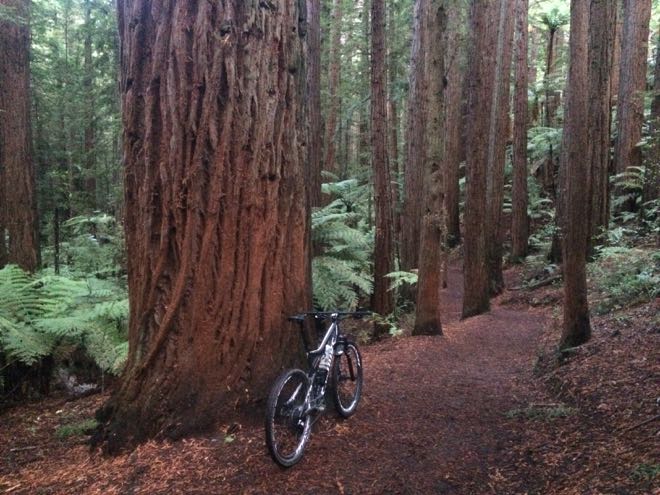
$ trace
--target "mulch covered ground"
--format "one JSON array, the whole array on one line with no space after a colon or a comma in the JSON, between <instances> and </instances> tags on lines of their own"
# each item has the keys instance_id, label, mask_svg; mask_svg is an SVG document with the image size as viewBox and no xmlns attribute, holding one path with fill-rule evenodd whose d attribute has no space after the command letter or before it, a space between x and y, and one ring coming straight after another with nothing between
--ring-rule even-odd
<instances>
[{"instance_id":1,"label":"mulch covered ground","mask_svg":"<svg viewBox=\"0 0 660 495\"><path fill-rule=\"evenodd\" d=\"M560 314L554 308L538 304L560 300L556 288L544 288L534 293L510 292L501 296L490 313L460 322L461 273L453 268L443 310L447 316L443 337L399 338L363 348L365 375L364 398L355 416L343 422L330 414L317 423L304 459L288 471L275 466L265 450L262 424L247 418L230 425L219 425L215 434L173 442L150 442L129 453L111 459L88 451L85 435L65 434L64 426L78 425L108 398L100 395L69 402L58 397L6 411L0 418L0 491L15 494L95 493L112 494L168 493L281 494L659 494L660 437L658 420L640 424L658 414L660 334L657 327L658 301L615 316L594 320L595 336L590 343L559 361L549 353L557 339Z\"/></svg>"}]
</instances>

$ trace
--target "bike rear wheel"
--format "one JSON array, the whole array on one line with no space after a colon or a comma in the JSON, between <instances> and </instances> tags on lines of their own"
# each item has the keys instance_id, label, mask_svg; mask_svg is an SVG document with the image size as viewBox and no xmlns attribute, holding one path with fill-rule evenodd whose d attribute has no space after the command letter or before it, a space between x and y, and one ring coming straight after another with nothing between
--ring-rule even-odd
<instances>
[{"instance_id":1,"label":"bike rear wheel","mask_svg":"<svg viewBox=\"0 0 660 495\"><path fill-rule=\"evenodd\" d=\"M266 414L266 441L270 454L277 463L284 467L289 467L295 464L301 459L310 436L312 423L310 415L306 413L306 399L310 385L309 379L303 371L298 369L290 369L280 375L273 386L268 398Z\"/></svg>"},{"instance_id":2,"label":"bike rear wheel","mask_svg":"<svg viewBox=\"0 0 660 495\"><path fill-rule=\"evenodd\" d=\"M337 411L342 417L347 418L354 414L361 396L363 381L363 375L361 355L357 346L351 342L347 342L343 347L342 352L335 359L333 370L333 395L335 406Z\"/></svg>"}]
</instances>

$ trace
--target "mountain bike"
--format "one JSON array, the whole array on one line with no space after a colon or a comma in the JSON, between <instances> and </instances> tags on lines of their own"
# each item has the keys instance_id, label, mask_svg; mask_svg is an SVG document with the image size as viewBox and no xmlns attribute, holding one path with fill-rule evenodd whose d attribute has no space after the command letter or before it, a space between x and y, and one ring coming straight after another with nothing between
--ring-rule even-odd
<instances>
[{"instance_id":1,"label":"mountain bike","mask_svg":"<svg viewBox=\"0 0 660 495\"><path fill-rule=\"evenodd\" d=\"M362 312L308 312L292 316L288 319L299 322L302 330L307 317L313 317L317 322L330 319L330 323L317 349L310 350L305 345L309 368L307 372L300 369L290 369L283 372L277 379L271 389L267 403L265 427L268 450L275 461L283 467L293 466L301 459L311 434L312 426L327 408L327 397L330 392L336 411L342 418L347 418L354 414L361 397L363 382L363 373L361 356L357 344L344 335L340 328L340 320L347 317L360 318L371 313Z\"/></svg>"}]
</instances>

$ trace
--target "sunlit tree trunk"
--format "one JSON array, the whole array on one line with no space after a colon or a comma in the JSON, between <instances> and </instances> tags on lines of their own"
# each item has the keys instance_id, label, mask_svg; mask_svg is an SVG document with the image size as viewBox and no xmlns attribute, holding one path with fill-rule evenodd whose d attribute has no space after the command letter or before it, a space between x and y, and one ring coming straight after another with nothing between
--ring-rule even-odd
<instances>
[{"instance_id":1,"label":"sunlit tree trunk","mask_svg":"<svg viewBox=\"0 0 660 495\"><path fill-rule=\"evenodd\" d=\"M638 144L641 140L644 115L644 93L646 82L646 73L648 49L649 25L651 13L651 0L624 0L624 13L619 84L619 91L617 103L617 136L614 152L614 166L616 173L624 173L628 167L636 167L641 166L641 150Z\"/></svg>"},{"instance_id":2,"label":"sunlit tree trunk","mask_svg":"<svg viewBox=\"0 0 660 495\"><path fill-rule=\"evenodd\" d=\"M588 340L591 333L587 297L586 254L588 227L589 219L584 210L585 190L588 184L589 164L584 155L588 145L588 94L589 90L588 71L588 50L589 4L583 0L571 0L570 53L565 118L560 166L565 177L564 187L566 196L562 226L563 273L564 281L564 308L563 329L560 344L561 349L582 344Z\"/></svg>"},{"instance_id":3,"label":"sunlit tree trunk","mask_svg":"<svg viewBox=\"0 0 660 495\"><path fill-rule=\"evenodd\" d=\"M528 111L528 0L516 0L516 36L515 40L516 50L515 79L514 114L513 154L512 165L513 169L512 192L511 256L515 261L526 257L528 250L529 222L527 211L528 205L527 174L527 133Z\"/></svg>"},{"instance_id":4,"label":"sunlit tree trunk","mask_svg":"<svg viewBox=\"0 0 660 495\"><path fill-rule=\"evenodd\" d=\"M428 112L427 131L427 155L425 160L424 197L419 258L419 274L413 335L437 335L442 333L440 307L440 296L443 283L442 265L445 254L445 228L446 224L444 204L444 166L443 147L444 110L443 106L445 69L444 64L446 41L445 33L446 25L446 6L444 0L431 0L429 12L428 34L429 48L426 55L427 103Z\"/></svg>"},{"instance_id":5,"label":"sunlit tree trunk","mask_svg":"<svg viewBox=\"0 0 660 495\"><path fill-rule=\"evenodd\" d=\"M336 141L339 137L337 130L337 122L341 101L341 97L339 91L341 68L341 43L342 21L342 0L334 0L332 12L328 75L328 111L326 120L324 145L325 147L324 170L337 174L339 173L338 167L336 161Z\"/></svg>"},{"instance_id":6,"label":"sunlit tree trunk","mask_svg":"<svg viewBox=\"0 0 660 495\"><path fill-rule=\"evenodd\" d=\"M498 23L492 19L499 19L500 7L500 0L473 0L471 6L470 33L467 80L468 88L468 99L467 152L464 248L464 282L463 317L469 317L489 310L489 282L487 266L487 233L488 211L487 182L489 154L489 137L496 65L495 61L498 29Z\"/></svg>"},{"instance_id":7,"label":"sunlit tree trunk","mask_svg":"<svg viewBox=\"0 0 660 495\"><path fill-rule=\"evenodd\" d=\"M509 112L510 108L510 81L512 54L512 46L514 27L514 2L508 1L502 1L500 7L495 76L493 95L493 104L490 120L488 168L487 196L488 200L487 241L487 258L491 295L498 294L503 290L504 284L502 263L503 249L502 211L504 196L504 174L507 140L509 134L510 120Z\"/></svg>"},{"instance_id":8,"label":"sunlit tree trunk","mask_svg":"<svg viewBox=\"0 0 660 495\"><path fill-rule=\"evenodd\" d=\"M31 273L39 267L39 226L37 210L35 176L31 137L30 98L30 71L29 60L30 38L30 2L21 0L0 0L3 15L0 19L0 209L0 224L4 222L4 228L0 230L0 243L3 247L0 251L7 263L14 263Z\"/></svg>"},{"instance_id":9,"label":"sunlit tree trunk","mask_svg":"<svg viewBox=\"0 0 660 495\"><path fill-rule=\"evenodd\" d=\"M299 336L294 324L287 322L287 316L311 306L307 256L309 220L305 186L305 113L302 106L306 84L303 39L306 23L304 2L174 2L154 4L151 0L119 0L118 11L121 42L121 85L124 132L123 155L125 165L126 233L130 311L128 360L119 387L99 415L109 452L154 436L177 437L213 424L237 406L262 398L279 369L299 357Z\"/></svg>"},{"instance_id":10,"label":"sunlit tree trunk","mask_svg":"<svg viewBox=\"0 0 660 495\"><path fill-rule=\"evenodd\" d=\"M308 185L311 206L321 206L321 165L323 149L322 136L321 95L321 62L320 58L321 50L320 25L320 0L306 0L308 24L307 33L307 58L308 62L307 81L307 96L309 127L308 158L307 166L309 173Z\"/></svg>"},{"instance_id":11,"label":"sunlit tree trunk","mask_svg":"<svg viewBox=\"0 0 660 495\"><path fill-rule=\"evenodd\" d=\"M610 92L615 29L616 25L616 0L591 0L590 5L589 46L589 114L587 159L590 167L588 192L590 190L588 242L593 246L598 243L603 230L607 228L609 213L609 186L611 94Z\"/></svg>"},{"instance_id":12,"label":"sunlit tree trunk","mask_svg":"<svg viewBox=\"0 0 660 495\"><path fill-rule=\"evenodd\" d=\"M390 170L388 156L387 103L387 83L385 29L385 7L384 0L372 0L371 11L372 36L371 53L371 137L374 184L375 235L374 258L374 289L372 307L375 312L384 316L393 311L393 299L388 280L385 275L393 270L392 235L392 199L390 181ZM387 331L387 325L376 324L374 337L378 338Z\"/></svg>"}]
</instances>

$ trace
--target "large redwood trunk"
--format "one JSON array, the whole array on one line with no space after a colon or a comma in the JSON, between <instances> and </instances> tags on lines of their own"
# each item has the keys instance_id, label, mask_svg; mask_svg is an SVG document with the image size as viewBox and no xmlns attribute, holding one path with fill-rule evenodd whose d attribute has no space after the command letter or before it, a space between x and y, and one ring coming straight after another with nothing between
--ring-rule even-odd
<instances>
[{"instance_id":1,"label":"large redwood trunk","mask_svg":"<svg viewBox=\"0 0 660 495\"><path fill-rule=\"evenodd\" d=\"M609 186L611 94L610 92L615 31L616 27L616 2L612 0L592 0L590 6L589 43L589 126L587 160L590 165L588 190L590 194L589 203L589 221L588 240L592 245L600 243L603 231L607 229L609 213Z\"/></svg>"},{"instance_id":2,"label":"large redwood trunk","mask_svg":"<svg viewBox=\"0 0 660 495\"><path fill-rule=\"evenodd\" d=\"M296 326L286 321L289 314L309 308L308 211L305 189L305 119L302 104L305 88L303 35L306 23L304 2L155 2L148 0L118 1L121 48L121 82L124 135L125 188L130 312L128 361L119 388L98 416L103 422L109 452L159 434L174 437L209 426L232 412L235 406L262 399L279 368L291 364L299 356L300 342Z\"/></svg>"},{"instance_id":3,"label":"large redwood trunk","mask_svg":"<svg viewBox=\"0 0 660 495\"><path fill-rule=\"evenodd\" d=\"M431 0L428 27L429 49L426 56L427 100L428 115L427 128L427 154L425 162L424 189L424 200L419 257L419 274L413 335L437 335L442 333L440 306L440 297L443 279L442 270L443 259L445 255L445 240L446 212L444 208L444 165L443 148L445 137L443 133L444 121L443 99L445 91L443 81L445 74L444 61L446 40L445 35L446 19L445 2L441 0Z\"/></svg>"},{"instance_id":4,"label":"large redwood trunk","mask_svg":"<svg viewBox=\"0 0 660 495\"><path fill-rule=\"evenodd\" d=\"M400 252L402 269L407 270L418 268L419 245L421 222L421 205L420 191L423 186L424 152L426 148L425 135L426 110L424 101L425 87L425 63L424 56L426 48L425 19L428 0L415 0L413 18L413 30L411 52L409 82L409 93L407 105L406 140L404 171L404 195Z\"/></svg>"},{"instance_id":5,"label":"large redwood trunk","mask_svg":"<svg viewBox=\"0 0 660 495\"><path fill-rule=\"evenodd\" d=\"M589 219L584 210L584 201L589 172L589 164L585 159L584 154L588 144L588 93L589 89L588 74L588 48L589 4L583 0L571 0L570 57L567 87L565 118L560 166L565 176L564 186L566 197L564 205L564 216L561 220L564 287L564 316L560 348L566 348L576 346L586 342L590 336L590 326L587 296L586 263L586 250Z\"/></svg>"},{"instance_id":6,"label":"large redwood trunk","mask_svg":"<svg viewBox=\"0 0 660 495\"><path fill-rule=\"evenodd\" d=\"M320 13L321 9L320 0L306 0L308 25L307 36L307 93L309 128L307 168L309 173L308 184L310 200L310 207L321 206L321 178L323 145L322 138L321 93L321 62Z\"/></svg>"},{"instance_id":7,"label":"large redwood trunk","mask_svg":"<svg viewBox=\"0 0 660 495\"><path fill-rule=\"evenodd\" d=\"M504 287L502 260L503 256L503 241L502 212L504 196L504 174L507 142L510 126L510 81L512 54L512 46L514 27L514 1L502 1L500 6L495 76L493 95L493 107L491 113L489 141L488 176L487 190L488 204L487 239L487 258L490 288L491 295L499 294Z\"/></svg>"},{"instance_id":8,"label":"large redwood trunk","mask_svg":"<svg viewBox=\"0 0 660 495\"><path fill-rule=\"evenodd\" d=\"M393 311L393 299L388 280L385 275L393 270L392 233L393 218L392 213L392 199L390 183L390 172L388 156L387 107L387 82L385 34L385 9L384 0L372 0L371 13L372 33L371 70L371 120L372 152L374 183L375 232L374 260L374 288L372 309L384 317ZM376 324L374 337L379 338L387 329L386 325Z\"/></svg>"},{"instance_id":9,"label":"large redwood trunk","mask_svg":"<svg viewBox=\"0 0 660 495\"><path fill-rule=\"evenodd\" d=\"M628 167L636 167L641 166L641 150L638 144L641 140L644 115L644 92L646 84L646 73L648 49L649 25L651 13L651 0L624 0L624 13L619 82L619 91L617 103L617 138L614 151L614 168L616 173L625 172Z\"/></svg>"},{"instance_id":10,"label":"large redwood trunk","mask_svg":"<svg viewBox=\"0 0 660 495\"><path fill-rule=\"evenodd\" d=\"M445 140L444 162L445 180L446 239L449 247L454 247L460 243L460 214L459 205L460 199L459 176L459 167L461 159L461 136L463 131L462 104L465 57L465 41L460 34L466 19L463 9L457 6L453 6L447 10L447 40L445 61L446 85L446 109L444 130Z\"/></svg>"},{"instance_id":11,"label":"large redwood trunk","mask_svg":"<svg viewBox=\"0 0 660 495\"><path fill-rule=\"evenodd\" d=\"M520 260L526 256L528 251L529 221L527 212L528 206L527 173L527 133L528 111L528 64L527 60L528 44L528 0L516 0L516 36L515 40L516 52L515 77L514 118L513 150L512 165L513 169L512 192L511 254L512 260Z\"/></svg>"},{"instance_id":12,"label":"large redwood trunk","mask_svg":"<svg viewBox=\"0 0 660 495\"><path fill-rule=\"evenodd\" d=\"M0 0L0 7L6 14L0 18L0 219L0 227L4 224L4 228L0 228L0 241L4 245L0 250L0 258L5 258L6 263L14 263L31 273L39 267L39 250L38 221L35 180L35 170L32 151L30 113L30 90L29 86L30 72L29 62L30 34L29 18L31 2L22 0Z\"/></svg>"},{"instance_id":13,"label":"large redwood trunk","mask_svg":"<svg viewBox=\"0 0 660 495\"><path fill-rule=\"evenodd\" d=\"M468 71L466 79L468 86L468 105L466 179L465 223L464 242L464 282L463 317L468 317L482 313L489 309L489 282L487 266L487 233L488 211L487 182L489 155L489 138L495 75L495 58L497 41L498 23L492 20L500 18L500 0L473 0L471 7L471 38L469 44Z\"/></svg>"},{"instance_id":14,"label":"large redwood trunk","mask_svg":"<svg viewBox=\"0 0 660 495\"><path fill-rule=\"evenodd\" d=\"M336 144L339 140L339 135L337 132L337 121L341 99L339 91L341 64L341 38L342 16L342 0L334 0L333 5L331 25L331 31L328 74L328 109L325 130L325 137L324 141L325 149L325 155L323 169L338 175L339 171L336 161Z\"/></svg>"}]
</instances>

